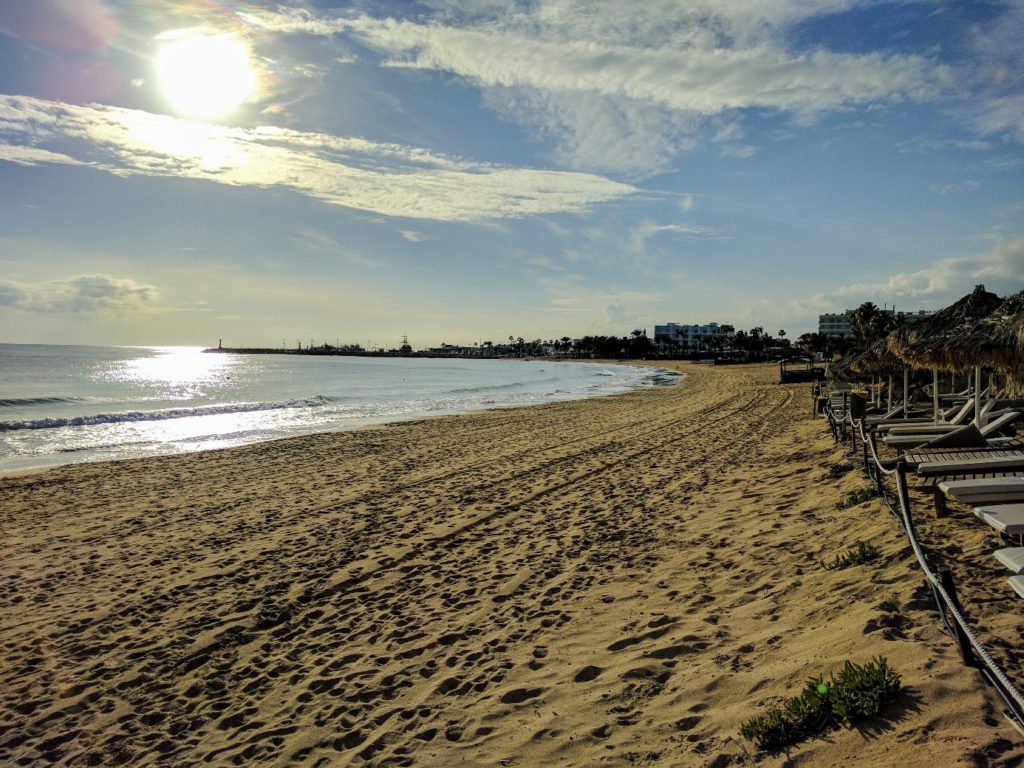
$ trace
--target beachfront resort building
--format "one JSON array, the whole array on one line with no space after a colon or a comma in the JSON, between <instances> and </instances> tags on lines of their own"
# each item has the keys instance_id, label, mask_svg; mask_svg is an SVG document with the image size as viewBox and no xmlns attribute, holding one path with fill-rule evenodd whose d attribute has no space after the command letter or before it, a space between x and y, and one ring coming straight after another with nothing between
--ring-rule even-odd
<instances>
[{"instance_id":1,"label":"beachfront resort building","mask_svg":"<svg viewBox=\"0 0 1024 768\"><path fill-rule=\"evenodd\" d=\"M833 337L853 338L852 317L856 310L848 309L841 313L829 313L819 315L818 332ZM897 312L895 308L880 310L885 314L892 316L901 316L908 322L915 322L933 313L927 310L921 310L906 312L901 311Z\"/></svg>"},{"instance_id":2,"label":"beachfront resort building","mask_svg":"<svg viewBox=\"0 0 1024 768\"><path fill-rule=\"evenodd\" d=\"M708 350L718 345L722 341L735 335L733 326L714 322L702 325L692 325L672 323L654 326L654 344L662 348L672 348L684 350Z\"/></svg>"}]
</instances>

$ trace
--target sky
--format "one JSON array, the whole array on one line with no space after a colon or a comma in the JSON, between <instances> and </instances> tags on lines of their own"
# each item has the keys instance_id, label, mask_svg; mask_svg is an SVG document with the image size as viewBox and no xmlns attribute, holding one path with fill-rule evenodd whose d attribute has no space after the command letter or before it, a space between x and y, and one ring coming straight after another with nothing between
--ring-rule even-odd
<instances>
[{"instance_id":1,"label":"sky","mask_svg":"<svg viewBox=\"0 0 1024 768\"><path fill-rule=\"evenodd\" d=\"M873 302L900 310L939 309L981 284L1002 295L1024 289L1024 2L829 0L458 0L244 3L227 0L4 0L0 5L0 341L16 343L294 345L298 340L395 347L406 333L413 346L653 331L654 324L721 322L795 336L817 328L817 315Z\"/></svg>"}]
</instances>

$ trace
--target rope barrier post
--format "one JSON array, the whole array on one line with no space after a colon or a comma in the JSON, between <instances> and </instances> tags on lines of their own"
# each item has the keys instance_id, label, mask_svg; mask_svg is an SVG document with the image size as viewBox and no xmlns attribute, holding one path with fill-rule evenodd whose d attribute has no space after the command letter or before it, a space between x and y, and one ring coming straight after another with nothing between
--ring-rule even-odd
<instances>
[{"instance_id":1,"label":"rope barrier post","mask_svg":"<svg viewBox=\"0 0 1024 768\"><path fill-rule=\"evenodd\" d=\"M863 419L858 423L858 428L860 432L862 449L863 460L865 469L869 478L871 480L873 476L872 469L873 462L869 462L868 448L864 430L864 422Z\"/></svg>"},{"instance_id":2,"label":"rope barrier post","mask_svg":"<svg viewBox=\"0 0 1024 768\"><path fill-rule=\"evenodd\" d=\"M882 466L875 464L874 476L879 493L884 499L884 487L882 477ZM873 462L877 461L877 433L873 429L868 436L871 442L871 447Z\"/></svg>"},{"instance_id":3,"label":"rope barrier post","mask_svg":"<svg viewBox=\"0 0 1024 768\"><path fill-rule=\"evenodd\" d=\"M960 624L955 619L952 623L955 637L964 666L977 666L976 659L967 636ZM951 571L947 568L941 568L939 575L941 586L947 593L950 603L962 616L964 612L956 592Z\"/></svg>"},{"instance_id":4,"label":"rope barrier post","mask_svg":"<svg viewBox=\"0 0 1024 768\"><path fill-rule=\"evenodd\" d=\"M841 425L841 441L846 442L846 416L849 411L849 395L847 391L842 392L843 414Z\"/></svg>"}]
</instances>

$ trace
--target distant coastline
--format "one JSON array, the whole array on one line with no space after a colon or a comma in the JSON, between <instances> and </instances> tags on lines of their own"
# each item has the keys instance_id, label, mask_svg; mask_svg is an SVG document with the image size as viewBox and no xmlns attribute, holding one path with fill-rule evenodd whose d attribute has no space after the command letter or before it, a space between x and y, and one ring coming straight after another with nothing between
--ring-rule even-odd
<instances>
[{"instance_id":1,"label":"distant coastline","mask_svg":"<svg viewBox=\"0 0 1024 768\"><path fill-rule=\"evenodd\" d=\"M203 353L250 354L303 355L314 356L341 356L387 358L443 358L502 359L546 359L532 356L509 355L491 352L487 353L471 354L453 352L419 351L403 352L399 350L368 350L361 348L335 347L287 348L239 348L215 347L203 349ZM558 357L554 359L575 359Z\"/></svg>"}]
</instances>

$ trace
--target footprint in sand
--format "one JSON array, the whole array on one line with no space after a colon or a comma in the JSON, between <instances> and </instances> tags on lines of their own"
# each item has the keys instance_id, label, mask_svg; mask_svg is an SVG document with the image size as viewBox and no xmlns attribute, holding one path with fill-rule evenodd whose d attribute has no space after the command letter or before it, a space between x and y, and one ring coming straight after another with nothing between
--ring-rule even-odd
<instances>
[{"instance_id":1,"label":"footprint in sand","mask_svg":"<svg viewBox=\"0 0 1024 768\"><path fill-rule=\"evenodd\" d=\"M574 682L579 683L588 682L597 678L604 670L598 666L588 665L578 671L574 677Z\"/></svg>"},{"instance_id":2,"label":"footprint in sand","mask_svg":"<svg viewBox=\"0 0 1024 768\"><path fill-rule=\"evenodd\" d=\"M500 699L501 703L508 704L518 704L538 696L545 690L541 688L531 688L529 689L521 688L509 691L502 695Z\"/></svg>"}]
</instances>

